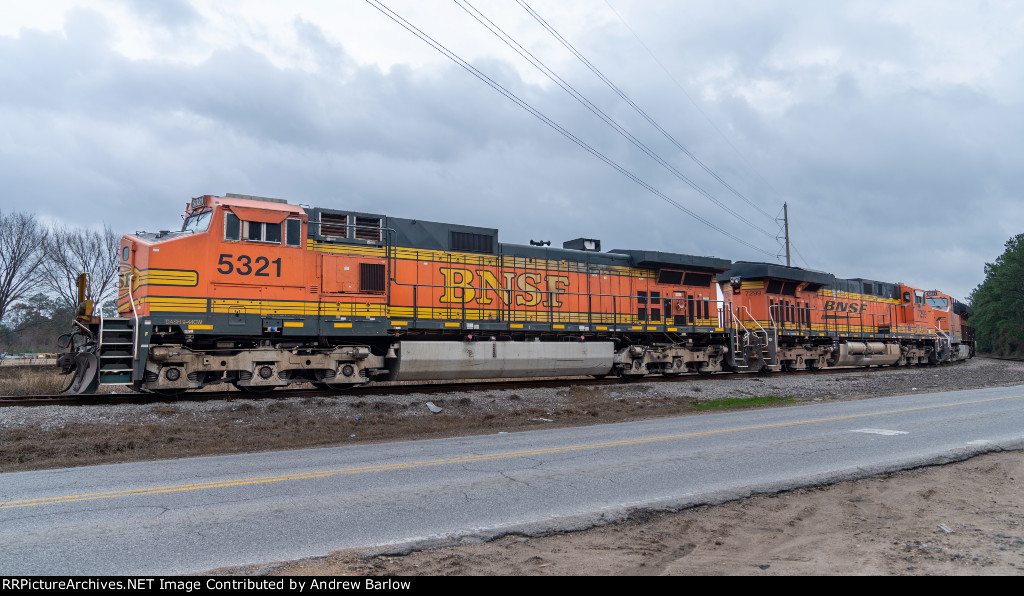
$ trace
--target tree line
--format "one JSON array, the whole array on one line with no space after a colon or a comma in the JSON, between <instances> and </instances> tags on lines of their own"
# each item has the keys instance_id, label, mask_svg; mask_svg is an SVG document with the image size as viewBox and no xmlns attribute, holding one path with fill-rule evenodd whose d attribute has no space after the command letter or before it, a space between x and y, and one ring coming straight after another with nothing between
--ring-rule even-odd
<instances>
[{"instance_id":1,"label":"tree line","mask_svg":"<svg viewBox=\"0 0 1024 596\"><path fill-rule=\"evenodd\" d=\"M102 231L44 224L34 214L0 211L0 353L15 351L54 351L57 336L67 331L77 305L77 280L80 273L89 274L88 296L98 305L115 295L117 289L120 237L105 225ZM105 314L113 315L117 305L107 305Z\"/></svg>"},{"instance_id":2,"label":"tree line","mask_svg":"<svg viewBox=\"0 0 1024 596\"><path fill-rule=\"evenodd\" d=\"M1024 357L1024 234L1018 234L1006 242L1004 253L993 263L985 263L985 280L973 291L968 300L974 312L968 323L975 327L977 347L979 352L1012 357Z\"/></svg>"}]
</instances>

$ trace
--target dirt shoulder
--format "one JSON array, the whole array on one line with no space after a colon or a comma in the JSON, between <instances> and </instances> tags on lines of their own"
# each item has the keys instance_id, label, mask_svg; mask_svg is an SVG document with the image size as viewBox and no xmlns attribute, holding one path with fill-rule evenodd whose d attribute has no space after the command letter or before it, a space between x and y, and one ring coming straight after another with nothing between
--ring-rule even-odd
<instances>
[{"instance_id":1,"label":"dirt shoulder","mask_svg":"<svg viewBox=\"0 0 1024 596\"><path fill-rule=\"evenodd\" d=\"M1006 452L981 456L964 462L928 468L674 512L639 512L627 521L574 533L545 536L508 536L485 544L463 545L402 556L375 556L350 550L308 560L219 571L234 574L392 575L605 574L1018 574L1024 563L1024 452ZM1024 363L977 359L954 366L871 370L867 372L681 379L668 383L643 382L513 390L505 389L418 394L188 402L134 405L0 409L0 472L168 458L418 439L584 425L669 416L704 414L703 407L723 400L776 396L776 403L793 404L1024 384Z\"/></svg>"}]
</instances>

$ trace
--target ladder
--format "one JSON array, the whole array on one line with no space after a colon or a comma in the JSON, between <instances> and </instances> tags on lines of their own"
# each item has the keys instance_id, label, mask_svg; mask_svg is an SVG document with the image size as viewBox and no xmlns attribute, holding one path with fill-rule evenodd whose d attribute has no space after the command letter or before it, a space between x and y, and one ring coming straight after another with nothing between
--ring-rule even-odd
<instances>
[{"instance_id":1,"label":"ladder","mask_svg":"<svg viewBox=\"0 0 1024 596\"><path fill-rule=\"evenodd\" d=\"M134 324L131 318L103 318L101 324L99 332L98 353L100 365L99 374L99 384L131 384L134 364L135 347L134 338Z\"/></svg>"},{"instance_id":2,"label":"ladder","mask_svg":"<svg viewBox=\"0 0 1024 596\"><path fill-rule=\"evenodd\" d=\"M750 314L746 307L740 307L741 312L746 310L747 318L756 325L758 329L750 330L743 324L742 319L733 311L733 319L735 323L732 330L732 341L735 366L738 371L759 371L766 367L776 369L778 364L776 347L777 343L777 331L773 328L772 333L762 327Z\"/></svg>"},{"instance_id":3,"label":"ladder","mask_svg":"<svg viewBox=\"0 0 1024 596\"><path fill-rule=\"evenodd\" d=\"M948 362L952 361L953 355L951 336L945 332L937 325L933 325L937 331L939 338L937 347L939 352L936 355L939 363ZM945 347L944 353L943 355L943 347Z\"/></svg>"}]
</instances>

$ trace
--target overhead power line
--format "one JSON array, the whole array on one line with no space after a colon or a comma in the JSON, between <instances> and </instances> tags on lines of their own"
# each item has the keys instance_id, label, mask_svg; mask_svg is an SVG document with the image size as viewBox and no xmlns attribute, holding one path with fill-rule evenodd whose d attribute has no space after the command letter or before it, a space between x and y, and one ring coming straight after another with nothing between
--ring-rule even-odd
<instances>
[{"instance_id":1,"label":"overhead power line","mask_svg":"<svg viewBox=\"0 0 1024 596\"><path fill-rule=\"evenodd\" d=\"M423 41L520 107L558 132L580 147L658 197L707 226L742 245L769 256L775 255L723 229L669 197L593 147L580 139L507 89L477 69L446 47L402 17L379 0L364 0L369 4L402 27Z\"/></svg>"},{"instance_id":2,"label":"overhead power line","mask_svg":"<svg viewBox=\"0 0 1024 596\"><path fill-rule=\"evenodd\" d=\"M722 138L733 150L754 174L773 192L782 200L782 195L771 184L750 162L746 157L704 111L700 107L698 103L692 98L683 86L657 57L649 47L630 26L627 22L608 0L605 3L655 62L682 93L696 110L701 114ZM767 216L767 212L761 211Z\"/></svg>"},{"instance_id":3,"label":"overhead power line","mask_svg":"<svg viewBox=\"0 0 1024 596\"><path fill-rule=\"evenodd\" d=\"M608 0L604 0L606 5L643 48L647 53L690 103L705 119L729 146L752 173L770 190L782 201L782 195L757 169L743 153L701 108L699 104L694 100L679 81L673 75L664 64ZM807 268L811 266L800 252L798 247L791 240L791 246ZM767 212L754 205L755 209L768 216Z\"/></svg>"},{"instance_id":4,"label":"overhead power line","mask_svg":"<svg viewBox=\"0 0 1024 596\"><path fill-rule=\"evenodd\" d=\"M467 0L452 0L461 8L503 42L575 99L619 134L675 176L700 194L737 219L770 238L775 238L776 234L765 230L728 206L681 172L596 105L564 79L497 25Z\"/></svg>"},{"instance_id":5,"label":"overhead power line","mask_svg":"<svg viewBox=\"0 0 1024 596\"><path fill-rule=\"evenodd\" d=\"M705 164L661 126L607 77L528 4L523 0L515 0L518 4L561 43L568 50L572 53L603 82L676 147L732 193L768 218L772 218L771 214L766 211L738 191Z\"/></svg>"}]
</instances>

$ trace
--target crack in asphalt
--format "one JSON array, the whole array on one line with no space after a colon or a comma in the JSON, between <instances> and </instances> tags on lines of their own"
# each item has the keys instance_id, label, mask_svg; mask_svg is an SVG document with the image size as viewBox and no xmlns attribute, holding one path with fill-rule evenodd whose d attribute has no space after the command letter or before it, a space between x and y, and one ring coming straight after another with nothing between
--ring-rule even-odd
<instances>
[{"instance_id":1,"label":"crack in asphalt","mask_svg":"<svg viewBox=\"0 0 1024 596\"><path fill-rule=\"evenodd\" d=\"M501 470L500 475L503 477L514 482L522 484L528 487L532 487L530 483L524 480L520 480L513 477L507 473Z\"/></svg>"}]
</instances>

